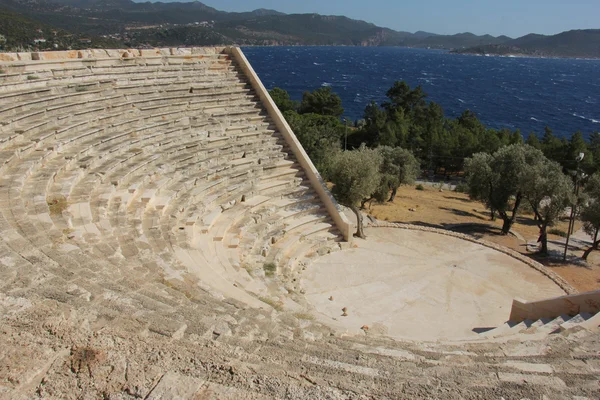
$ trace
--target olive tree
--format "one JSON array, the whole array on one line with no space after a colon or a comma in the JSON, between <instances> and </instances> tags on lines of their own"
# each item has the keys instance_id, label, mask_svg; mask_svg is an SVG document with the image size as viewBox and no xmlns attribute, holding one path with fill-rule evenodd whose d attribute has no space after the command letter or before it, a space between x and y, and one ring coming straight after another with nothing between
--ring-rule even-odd
<instances>
[{"instance_id":1,"label":"olive tree","mask_svg":"<svg viewBox=\"0 0 600 400\"><path fill-rule=\"evenodd\" d=\"M482 201L492 212L492 216L496 211L503 221L502 234L508 234L513 225L523 198L523 194L525 187L524 176L530 168L543 162L545 158L542 152L529 145L517 144L503 147L493 154L483 153L477 153L465 160L465 169L470 197Z\"/></svg>"},{"instance_id":2,"label":"olive tree","mask_svg":"<svg viewBox=\"0 0 600 400\"><path fill-rule=\"evenodd\" d=\"M547 236L547 227L553 225L568 206L573 203L573 184L571 179L562 173L562 167L557 163L545 158L539 162L529 166L523 175L522 182L523 197L528 201L537 218L536 222L540 230L540 236L539 240L541 243L540 254L544 255L548 255Z\"/></svg>"},{"instance_id":3,"label":"olive tree","mask_svg":"<svg viewBox=\"0 0 600 400\"><path fill-rule=\"evenodd\" d=\"M585 251L582 257L586 261L590 253L600 245L600 241L598 241L598 233L600 230L600 173L596 173L590 177L586 184L584 193L586 198L581 209L580 217L583 222L584 229L593 239L593 245Z\"/></svg>"},{"instance_id":4,"label":"olive tree","mask_svg":"<svg viewBox=\"0 0 600 400\"><path fill-rule=\"evenodd\" d=\"M362 215L358 207L364 199L370 198L377 189L381 181L380 167L383 159L377 150L369 149L363 145L359 149L340 153L336 156L330 168L329 175L331 181L334 185L332 191L333 195L339 203L348 207L356 214L357 220L357 230L355 236L365 238L363 227Z\"/></svg>"},{"instance_id":5,"label":"olive tree","mask_svg":"<svg viewBox=\"0 0 600 400\"><path fill-rule=\"evenodd\" d=\"M413 184L420 172L420 163L409 150L398 147L393 148L388 146L382 146L377 149L382 158L382 162L380 171L385 181L381 188L385 191L386 198L391 189L391 194L387 202L393 202L397 193L397 189L402 185ZM381 198L377 198L378 201L386 201Z\"/></svg>"}]
</instances>

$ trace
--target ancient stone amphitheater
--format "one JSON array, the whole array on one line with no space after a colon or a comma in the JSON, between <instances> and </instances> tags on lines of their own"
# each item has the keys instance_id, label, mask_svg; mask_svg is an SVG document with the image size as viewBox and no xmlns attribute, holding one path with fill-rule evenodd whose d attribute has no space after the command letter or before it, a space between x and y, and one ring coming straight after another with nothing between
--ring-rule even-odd
<instances>
[{"instance_id":1,"label":"ancient stone amphitheater","mask_svg":"<svg viewBox=\"0 0 600 400\"><path fill-rule=\"evenodd\" d=\"M0 54L0 398L115 399L285 399L586 399L600 399L600 342L597 318L569 299L570 312L546 318L525 318L499 326L475 339L457 341L422 341L393 339L364 329L362 334L346 334L325 323L305 299L300 273L317 258L336 251L349 251L352 225L346 220L239 48L197 48L185 49L117 50Z\"/></svg>"}]
</instances>

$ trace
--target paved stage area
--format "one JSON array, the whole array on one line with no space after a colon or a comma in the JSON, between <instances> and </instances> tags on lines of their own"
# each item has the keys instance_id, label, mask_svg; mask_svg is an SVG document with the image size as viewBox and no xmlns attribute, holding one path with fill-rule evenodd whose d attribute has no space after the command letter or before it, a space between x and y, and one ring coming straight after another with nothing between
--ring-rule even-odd
<instances>
[{"instance_id":1,"label":"paved stage area","mask_svg":"<svg viewBox=\"0 0 600 400\"><path fill-rule=\"evenodd\" d=\"M563 290L543 274L509 256L483 246L460 239L434 233L388 228L368 228L366 232L367 240L356 239L356 248L320 257L303 273L306 297L323 319L342 330L357 334L364 325L369 326L369 332L384 334L399 338L424 340L465 339L478 337L472 329L498 327L508 319L513 298L532 300L564 295ZM342 316L345 306L348 316Z\"/></svg>"}]
</instances>

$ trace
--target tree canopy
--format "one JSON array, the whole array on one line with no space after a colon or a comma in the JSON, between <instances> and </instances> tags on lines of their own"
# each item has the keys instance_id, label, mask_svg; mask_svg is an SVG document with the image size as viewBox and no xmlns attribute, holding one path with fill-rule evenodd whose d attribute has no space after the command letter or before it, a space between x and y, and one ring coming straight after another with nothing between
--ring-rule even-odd
<instances>
[{"instance_id":1,"label":"tree canopy","mask_svg":"<svg viewBox=\"0 0 600 400\"><path fill-rule=\"evenodd\" d=\"M525 178L528 169L540 164L546 160L542 152L528 145L514 144L502 148L492 154L486 153L477 153L465 160L465 169L470 197L481 201L489 208L500 215L504 222L502 230L502 234L508 234L514 222L523 197Z\"/></svg>"},{"instance_id":2,"label":"tree canopy","mask_svg":"<svg viewBox=\"0 0 600 400\"><path fill-rule=\"evenodd\" d=\"M332 92L331 87L323 87L311 92L304 92L302 100L300 104L300 112L303 114L311 113L338 117L338 118L342 116L344 112L341 99L338 95Z\"/></svg>"},{"instance_id":3,"label":"tree canopy","mask_svg":"<svg viewBox=\"0 0 600 400\"><path fill-rule=\"evenodd\" d=\"M548 255L547 236L547 227L553 225L568 206L573 204L573 183L570 178L563 174L562 168L558 163L544 158L541 162L528 166L522 178L523 188L523 196L529 203L537 218L537 223L540 230L541 254Z\"/></svg>"},{"instance_id":4,"label":"tree canopy","mask_svg":"<svg viewBox=\"0 0 600 400\"><path fill-rule=\"evenodd\" d=\"M381 181L380 186L373 195L374 199L379 202L383 202L387 200L392 203L396 195L398 187L402 185L412 184L418 176L420 171L420 166L419 162L410 151L399 147L381 146L377 148L381 158L381 163L380 167Z\"/></svg>"},{"instance_id":5,"label":"tree canopy","mask_svg":"<svg viewBox=\"0 0 600 400\"><path fill-rule=\"evenodd\" d=\"M293 101L290 97L288 92L280 88L276 87L277 88L272 89L269 93L271 97L281 112L284 113L287 111L297 111L300 105L297 101Z\"/></svg>"},{"instance_id":6,"label":"tree canopy","mask_svg":"<svg viewBox=\"0 0 600 400\"><path fill-rule=\"evenodd\" d=\"M382 161L380 153L376 150L361 146L358 150L342 152L337 155L332 165L330 173L330 180L334 185L332 191L333 195L339 203L348 207L355 213L358 221L356 236L363 238L365 237L362 225L362 216L358 207L364 199L370 198L377 189L381 182L381 177L380 168Z\"/></svg>"},{"instance_id":7,"label":"tree canopy","mask_svg":"<svg viewBox=\"0 0 600 400\"><path fill-rule=\"evenodd\" d=\"M600 173L596 173L589 178L585 186L585 199L581 211L580 217L584 224L584 231L593 238L593 243L591 247L584 252L583 258L587 259L592 250L598 247L598 233L600 230Z\"/></svg>"},{"instance_id":8,"label":"tree canopy","mask_svg":"<svg viewBox=\"0 0 600 400\"><path fill-rule=\"evenodd\" d=\"M387 100L379 104L371 101L364 110L364 120L358 121L349 130L341 120L343 110L340 98L327 87L304 93L301 104L295 103L283 89L273 89L271 95L324 178L334 183L333 192L339 202L350 207L359 216L358 207L371 200L380 201L393 200L398 187L415 179L421 166L430 174L443 174L465 172L471 197L483 202L503 219L502 233L509 233L523 201L529 203L536 216L536 222L540 229L541 252L548 253L546 231L572 201L572 181L565 173L579 168L589 174L600 171L600 132L592 133L587 141L582 133L575 133L569 140L555 136L548 126L540 138L533 131L527 138L526 145L520 130L491 129L481 123L474 112L466 110L456 118L447 118L439 104L428 100L421 87L412 88L405 82L398 81L386 92ZM587 154L583 162L576 162L576 156L580 153ZM349 152L341 152L346 134ZM363 236L361 222L357 234Z\"/></svg>"}]
</instances>

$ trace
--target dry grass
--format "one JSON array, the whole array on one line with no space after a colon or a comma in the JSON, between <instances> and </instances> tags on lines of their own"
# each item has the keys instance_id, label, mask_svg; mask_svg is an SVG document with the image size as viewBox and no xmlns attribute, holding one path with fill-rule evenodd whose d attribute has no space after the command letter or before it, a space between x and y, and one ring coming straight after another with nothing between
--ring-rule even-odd
<instances>
[{"instance_id":1,"label":"dry grass","mask_svg":"<svg viewBox=\"0 0 600 400\"><path fill-rule=\"evenodd\" d=\"M307 320L311 321L316 319L315 318L312 314L306 313L296 313L295 316L298 319L303 320Z\"/></svg>"},{"instance_id":2,"label":"dry grass","mask_svg":"<svg viewBox=\"0 0 600 400\"><path fill-rule=\"evenodd\" d=\"M502 220L490 221L490 213L482 203L470 200L467 194L449 191L440 192L437 188L425 186L423 190L416 190L413 186L400 188L394 202L381 205L373 204L370 208L370 214L381 220L395 222L403 222L428 225L433 227L444 228L450 225L471 223L484 224L500 229L502 225ZM532 214L522 213L518 217L513 229L529 240L539 237L539 230L533 219ZM568 220L562 220L554 228L558 232L567 230ZM575 230L580 228L581 224L577 222ZM550 238L559 238L559 236L550 234ZM416 211L408 211L412 208Z\"/></svg>"},{"instance_id":3,"label":"dry grass","mask_svg":"<svg viewBox=\"0 0 600 400\"><path fill-rule=\"evenodd\" d=\"M283 303L281 301L277 301L267 297L261 297L263 296L259 297L259 300L269 305L279 312L283 311L284 307Z\"/></svg>"},{"instance_id":4,"label":"dry grass","mask_svg":"<svg viewBox=\"0 0 600 400\"><path fill-rule=\"evenodd\" d=\"M47 199L48 208L49 208L50 215L55 216L60 216L68 208L68 204L67 199L63 196L54 196Z\"/></svg>"},{"instance_id":5,"label":"dry grass","mask_svg":"<svg viewBox=\"0 0 600 400\"><path fill-rule=\"evenodd\" d=\"M517 251L525 255L534 256L527 249L526 242L536 242L539 235L539 230L530 211L525 204L512 229L526 239L523 241L512 235L504 236L499 234L502 226L502 220L491 221L489 211L482 203L470 200L468 195L462 193L447 191L440 192L438 188L424 186L424 190L418 190L413 186L400 188L394 203L372 204L368 209L369 213L380 220L395 222L411 223L446 229L452 226L452 230L471 234L479 238L499 244ZM587 263L566 264L559 260L536 258L564 278L579 291L600 290L600 251L591 253ZM565 240L560 236L568 230L568 219L563 219L548 231L549 241ZM572 256L581 256L583 251L575 250ZM576 222L575 231L581 227L581 222ZM466 225L463 227L457 227L452 225Z\"/></svg>"}]
</instances>

